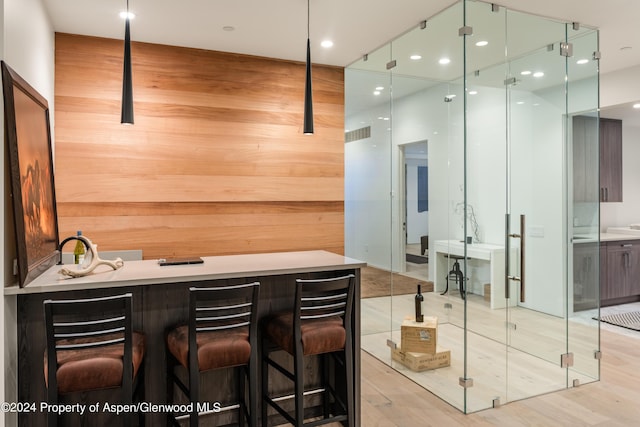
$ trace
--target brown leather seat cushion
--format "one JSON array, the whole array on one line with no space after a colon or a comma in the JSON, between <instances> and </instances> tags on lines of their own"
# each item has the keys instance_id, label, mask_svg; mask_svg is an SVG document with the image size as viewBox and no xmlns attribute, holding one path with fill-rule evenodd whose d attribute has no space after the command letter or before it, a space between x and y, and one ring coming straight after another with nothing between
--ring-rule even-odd
<instances>
[{"instance_id":1,"label":"brown leather seat cushion","mask_svg":"<svg viewBox=\"0 0 640 427\"><path fill-rule=\"evenodd\" d=\"M251 348L247 330L241 331L228 330L230 331L201 332L197 334L196 342L198 349L198 356L199 370L203 371L238 366L247 364L250 358ZM169 350L174 356L184 367L188 368L189 347L188 340L188 326L184 325L176 328L170 331L167 336L167 345Z\"/></svg>"},{"instance_id":2,"label":"brown leather seat cushion","mask_svg":"<svg viewBox=\"0 0 640 427\"><path fill-rule=\"evenodd\" d=\"M118 344L109 346L75 350L61 350L57 351L58 359L58 369L57 374L58 390L59 394L116 387L121 386L123 370L123 359L124 344ZM132 337L132 349L133 377L135 378L142 362L145 352L145 337L143 333L133 332ZM44 359L44 366L45 382L48 388L48 374L47 353L45 350Z\"/></svg>"},{"instance_id":3,"label":"brown leather seat cushion","mask_svg":"<svg viewBox=\"0 0 640 427\"><path fill-rule=\"evenodd\" d=\"M304 355L311 355L332 352L344 349L346 338L346 332L341 318L337 316L320 319L303 320L301 324L301 336L303 352ZM284 313L269 318L265 323L264 332L270 340L291 354L293 354L293 313Z\"/></svg>"}]
</instances>

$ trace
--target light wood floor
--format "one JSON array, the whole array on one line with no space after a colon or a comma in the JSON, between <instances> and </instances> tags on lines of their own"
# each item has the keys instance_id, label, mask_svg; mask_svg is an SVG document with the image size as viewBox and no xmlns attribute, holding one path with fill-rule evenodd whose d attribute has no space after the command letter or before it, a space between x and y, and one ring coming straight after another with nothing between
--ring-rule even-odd
<instances>
[{"instance_id":1,"label":"light wood floor","mask_svg":"<svg viewBox=\"0 0 640 427\"><path fill-rule=\"evenodd\" d=\"M393 426L405 427L426 426L568 426L640 426L640 332L631 331L601 323L601 347L602 353L600 381L507 404L495 409L489 409L466 415L451 405L365 351L362 352L362 427ZM374 332L378 326L374 318L363 313L363 331ZM416 271L407 270L409 276L417 275L421 278L424 265L407 265ZM377 310L378 315L392 308L385 306ZM413 253L412 248L408 247L406 252ZM386 321L384 330L389 328ZM396 308L391 311L401 311Z\"/></svg>"},{"instance_id":2,"label":"light wood floor","mask_svg":"<svg viewBox=\"0 0 640 427\"><path fill-rule=\"evenodd\" d=\"M603 356L601 363L601 381L504 405L498 408L465 415L439 398L365 352L362 352L362 427L404 426L408 427L423 426L600 426L640 426L640 339L602 329L601 335Z\"/></svg>"}]
</instances>

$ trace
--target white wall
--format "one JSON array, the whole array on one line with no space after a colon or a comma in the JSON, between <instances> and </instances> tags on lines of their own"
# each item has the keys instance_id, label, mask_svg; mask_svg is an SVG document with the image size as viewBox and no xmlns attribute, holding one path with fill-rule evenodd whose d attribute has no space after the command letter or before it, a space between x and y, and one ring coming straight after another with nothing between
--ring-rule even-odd
<instances>
[{"instance_id":1,"label":"white wall","mask_svg":"<svg viewBox=\"0 0 640 427\"><path fill-rule=\"evenodd\" d=\"M41 0L0 0L2 15L2 23L0 57L33 87L48 100L53 126L54 94L54 34L51 22ZM17 402L16 309L15 297L4 297L4 304L0 304L0 341L4 343L4 350L0 355L0 364L4 367L2 379L0 383L0 396L4 402ZM0 267L0 272L5 286L14 284L16 280L12 273L12 261L15 256L15 245L13 237L13 228L8 213L11 208L6 154L7 150L5 141L3 150L4 156L4 169L1 180L4 191L2 217L5 235L4 244L0 251L3 261ZM16 414L5 414L5 418L0 418L0 425L17 425Z\"/></svg>"},{"instance_id":2,"label":"white wall","mask_svg":"<svg viewBox=\"0 0 640 427\"><path fill-rule=\"evenodd\" d=\"M638 84L638 77L640 74L640 65L600 75L600 107L607 107L640 100L640 84ZM606 61L606 55L600 61Z\"/></svg>"},{"instance_id":3,"label":"white wall","mask_svg":"<svg viewBox=\"0 0 640 427\"><path fill-rule=\"evenodd\" d=\"M407 193L406 197L407 235L407 244L419 244L422 236L427 236L429 231L428 222L428 211L418 212L418 167L421 166L427 167L427 158L425 155L424 158L405 158L405 162L407 169L406 184L406 189Z\"/></svg>"},{"instance_id":4,"label":"white wall","mask_svg":"<svg viewBox=\"0 0 640 427\"><path fill-rule=\"evenodd\" d=\"M461 110L461 103L443 103L444 96L452 90L448 85L440 85L431 89L394 101L393 105L393 121L380 119L392 117L388 104L376 109L345 118L346 129L355 129L371 125L371 137L363 140L350 142L345 145L345 255L366 261L371 265L388 270L401 271L405 260L397 258L403 243L401 210L401 176L403 169L398 145L414 141L429 140L429 151L434 147L445 147L444 151L436 150L435 158L429 155L428 163L430 180L428 184L429 200L428 228L431 241L449 238L450 208L450 191L455 191L456 198L462 183L462 157L453 154L462 152L461 113L454 114L452 110ZM461 230L458 223L454 221L450 225ZM452 132L457 132L458 138L449 137ZM462 238L462 231L457 231L458 238ZM433 228L434 221L439 227ZM450 115L457 119L449 120ZM450 163L449 156L454 159Z\"/></svg>"},{"instance_id":5,"label":"white wall","mask_svg":"<svg viewBox=\"0 0 640 427\"><path fill-rule=\"evenodd\" d=\"M345 255L365 261L373 266L389 270L392 262L390 250L391 234L391 175L390 160L391 156L390 133L387 129L390 127L390 120L382 120L377 117L390 117L388 109L383 107L367 112L345 119L345 126L349 129L356 129L371 125L371 137L345 144Z\"/></svg>"},{"instance_id":6,"label":"white wall","mask_svg":"<svg viewBox=\"0 0 640 427\"><path fill-rule=\"evenodd\" d=\"M531 283L524 306L562 317L564 308L562 288L566 261L563 243L565 227L564 193L565 179L563 172L566 159L563 128L564 105L557 105L556 91L538 94L512 90L510 133L511 145L510 160L512 164L510 204L507 208L506 134L507 126L504 88L479 87L477 95L468 97L467 160L467 199L476 214L479 241L504 245L504 215L508 208L512 213L513 232L518 232L518 218L521 213L527 215L527 279ZM462 213L456 208L464 199L462 96L459 92L453 102L444 103L444 95L462 91L459 86L443 84L393 102L393 129L391 142L385 132L384 146L375 164L364 165L368 157L357 158L357 168L371 174L373 169L382 180L377 209L366 209L363 205L359 215L352 211L350 205L353 193L346 193L346 245L347 256L364 257L366 261L385 269L391 264L377 264L390 259L390 250L398 251L401 219L396 214L399 210L394 198L389 219L389 188L394 195L400 192L396 156L398 143L429 139L429 230L430 242L449 239L461 240L464 235ZM356 170L350 166L360 153L355 152L353 143L347 143L346 168L356 175ZM385 229L384 238L375 245L356 241L360 238L372 241L372 234L379 238L381 228ZM368 246L368 254L352 252L352 246ZM361 116L346 119L347 128L354 128ZM372 127L372 141L387 127L375 132ZM351 174L345 177L348 186L354 185ZM368 186L374 181L368 176L361 181ZM430 275L433 279L434 263L430 263ZM377 117L381 112L370 112L368 116ZM383 252L383 256L377 257L373 250ZM359 232L348 230L355 224ZM520 100L525 101L522 106L515 103ZM391 177L386 172L391 167ZM377 191L369 187L365 191Z\"/></svg>"}]
</instances>

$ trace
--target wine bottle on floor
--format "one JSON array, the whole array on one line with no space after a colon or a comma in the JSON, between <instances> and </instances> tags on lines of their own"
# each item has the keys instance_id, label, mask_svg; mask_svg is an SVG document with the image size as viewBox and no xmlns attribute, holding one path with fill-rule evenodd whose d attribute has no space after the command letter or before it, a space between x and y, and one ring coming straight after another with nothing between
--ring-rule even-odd
<instances>
[{"instance_id":1,"label":"wine bottle on floor","mask_svg":"<svg viewBox=\"0 0 640 427\"><path fill-rule=\"evenodd\" d=\"M423 300L424 302L424 298L421 292L421 286L419 283L417 286L417 293L414 298L415 302L415 321L418 322L423 322L422 305Z\"/></svg>"}]
</instances>

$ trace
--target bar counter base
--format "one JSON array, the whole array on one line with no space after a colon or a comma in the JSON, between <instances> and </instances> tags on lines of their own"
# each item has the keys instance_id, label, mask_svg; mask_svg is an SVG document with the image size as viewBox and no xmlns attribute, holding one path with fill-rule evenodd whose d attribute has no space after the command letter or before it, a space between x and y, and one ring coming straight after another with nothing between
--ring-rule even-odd
<instances>
[{"instance_id":1,"label":"bar counter base","mask_svg":"<svg viewBox=\"0 0 640 427\"><path fill-rule=\"evenodd\" d=\"M293 308L296 278L310 279L336 277L351 273L356 276L356 281L353 329L354 349L354 384L356 427L360 424L360 269L365 263L322 251L292 252L293 265L286 265L287 253L271 254L239 255L237 261L271 257L277 261L272 270L265 269L265 263L249 264L246 269L239 271L203 272L189 276L188 271L179 271L178 276L186 280L171 282L160 276L155 280L143 277L136 283L127 267L156 270L149 264L157 261L136 261L126 263L122 270L107 274L112 280L98 281L101 272L88 278L68 279L62 282L48 270L49 282L39 281L33 289L5 290L5 294L17 296L17 320L18 402L34 402L38 410L32 413L19 413L18 426L46 426L46 414L39 411L41 402L47 402L43 370L43 355L46 345L42 303L46 299L66 299L96 297L128 292L133 293L134 313L133 320L134 328L145 332L147 345L144 376L145 402L158 405L166 403L167 387L165 329L186 322L188 318L188 287L193 286L215 286L260 281L261 289L258 318L261 319L272 313ZM233 383L232 372L208 372L208 381L203 381L201 393L213 402L226 400L233 390L226 386ZM90 424L101 425L119 425L120 421L116 413L101 412L84 415L60 418L60 425L70 426ZM99 403L101 408L113 392L100 391L72 396L68 403L77 402L88 405ZM167 426L166 413L151 411L145 414L145 426ZM286 392L291 382L277 379L270 384L270 389ZM226 258L220 265L229 265L230 257L203 257L207 266ZM231 411L222 422L233 423L237 412ZM194 266L168 266L161 269L188 269ZM318 380L318 375L311 375L308 383L313 384ZM270 416L270 426L282 420ZM164 270L170 278L176 271ZM113 276L120 272L124 280ZM210 425L204 417L201 425ZM148 263L136 267L135 263ZM313 363L315 374L318 365ZM62 284L69 284L67 291ZM216 416L215 422L222 421ZM305 268L305 256L308 260Z\"/></svg>"}]
</instances>

